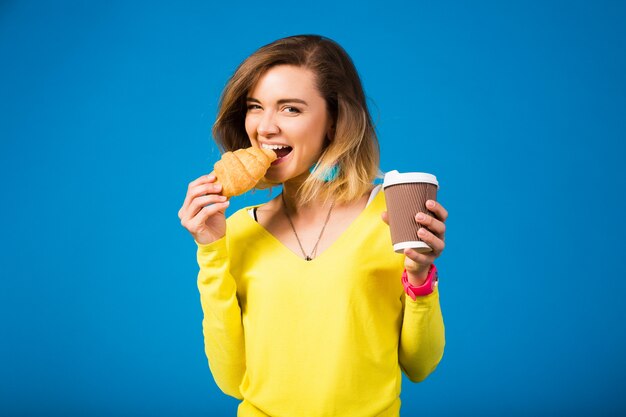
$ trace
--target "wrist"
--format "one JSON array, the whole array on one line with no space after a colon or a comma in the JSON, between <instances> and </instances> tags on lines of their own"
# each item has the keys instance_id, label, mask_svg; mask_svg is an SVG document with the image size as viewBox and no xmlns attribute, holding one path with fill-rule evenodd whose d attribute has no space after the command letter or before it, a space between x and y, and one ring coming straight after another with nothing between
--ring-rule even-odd
<instances>
[{"instance_id":1,"label":"wrist","mask_svg":"<svg viewBox=\"0 0 626 417\"><path fill-rule=\"evenodd\" d=\"M420 286L424 284L428 278L430 269L430 264L428 268L424 268L419 271L415 272L414 271L406 270L407 274L407 279L409 283L413 286Z\"/></svg>"},{"instance_id":2,"label":"wrist","mask_svg":"<svg viewBox=\"0 0 626 417\"><path fill-rule=\"evenodd\" d=\"M437 285L438 281L438 275L437 270L434 264L431 264L428 272L426 280L420 285L416 286L411 284L408 279L408 273L406 268L402 275L402 283L408 296L414 300L419 296L423 296L431 294L435 289Z\"/></svg>"}]
</instances>

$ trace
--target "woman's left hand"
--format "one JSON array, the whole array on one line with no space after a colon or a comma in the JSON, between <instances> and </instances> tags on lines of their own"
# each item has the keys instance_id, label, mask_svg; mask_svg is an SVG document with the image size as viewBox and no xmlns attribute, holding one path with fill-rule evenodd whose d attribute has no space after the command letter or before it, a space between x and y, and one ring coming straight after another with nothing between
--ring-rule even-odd
<instances>
[{"instance_id":1,"label":"woman's left hand","mask_svg":"<svg viewBox=\"0 0 626 417\"><path fill-rule=\"evenodd\" d=\"M430 253L419 253L412 249L405 249L405 266L409 281L412 285L419 286L426 280L429 268L436 258L440 256L445 247L445 222L448 216L447 210L439 203L430 199L426 202L428 209L436 216L434 217L422 212L416 214L415 218L417 223L423 226L418 232L418 236L433 249ZM385 223L389 224L387 212L382 212L382 218Z\"/></svg>"}]
</instances>

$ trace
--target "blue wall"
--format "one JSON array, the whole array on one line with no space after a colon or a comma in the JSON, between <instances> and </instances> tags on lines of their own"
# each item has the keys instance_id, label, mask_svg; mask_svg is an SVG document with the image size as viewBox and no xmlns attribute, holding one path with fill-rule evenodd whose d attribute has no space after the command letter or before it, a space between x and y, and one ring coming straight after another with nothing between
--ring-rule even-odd
<instances>
[{"instance_id":1,"label":"blue wall","mask_svg":"<svg viewBox=\"0 0 626 417\"><path fill-rule=\"evenodd\" d=\"M447 249L438 261L447 343L444 359L432 377L420 384L403 383L403 416L546 415L613 415L626 413L626 382L624 220L626 112L626 6L618 1L402 2L391 0L375 6L337 2L234 2L214 6L211 2L0 2L0 181L2 185L0 321L0 414L27 416L184 416L234 415L237 402L223 395L214 383L204 358L194 241L176 217L190 181L209 171L219 154L209 137L220 91L239 62L257 48L277 38L298 33L320 33L339 41L352 56L362 76L382 143L382 169L433 171L441 182L440 200L449 211ZM228 213L268 198L265 191L235 199Z\"/></svg>"}]
</instances>

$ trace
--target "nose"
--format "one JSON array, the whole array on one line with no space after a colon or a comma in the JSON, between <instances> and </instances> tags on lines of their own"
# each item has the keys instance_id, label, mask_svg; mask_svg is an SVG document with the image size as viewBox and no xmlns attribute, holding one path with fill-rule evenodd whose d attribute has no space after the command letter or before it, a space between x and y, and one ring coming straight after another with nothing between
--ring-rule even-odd
<instances>
[{"instance_id":1,"label":"nose","mask_svg":"<svg viewBox=\"0 0 626 417\"><path fill-rule=\"evenodd\" d=\"M261 119L257 128L257 133L263 137L267 137L278 134L280 130L275 118L274 112L270 111L264 113Z\"/></svg>"}]
</instances>

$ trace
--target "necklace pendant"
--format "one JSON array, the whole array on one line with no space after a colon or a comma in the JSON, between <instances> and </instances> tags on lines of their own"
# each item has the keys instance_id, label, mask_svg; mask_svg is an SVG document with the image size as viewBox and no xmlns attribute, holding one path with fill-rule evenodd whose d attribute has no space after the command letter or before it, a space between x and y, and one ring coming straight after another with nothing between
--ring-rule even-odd
<instances>
[{"instance_id":1,"label":"necklace pendant","mask_svg":"<svg viewBox=\"0 0 626 417\"><path fill-rule=\"evenodd\" d=\"M285 201L284 193L281 193L281 196L283 204L283 209L285 214L294 234L302 253L305 257L305 261L310 261L314 259L311 256L306 254L303 248L298 235L295 228L287 209L287 205ZM316 252L324 231L327 225L330 218L331 213L333 209L335 202L333 201L328 212L326 219L323 225L317 240L311 254L315 254Z\"/></svg>"}]
</instances>

